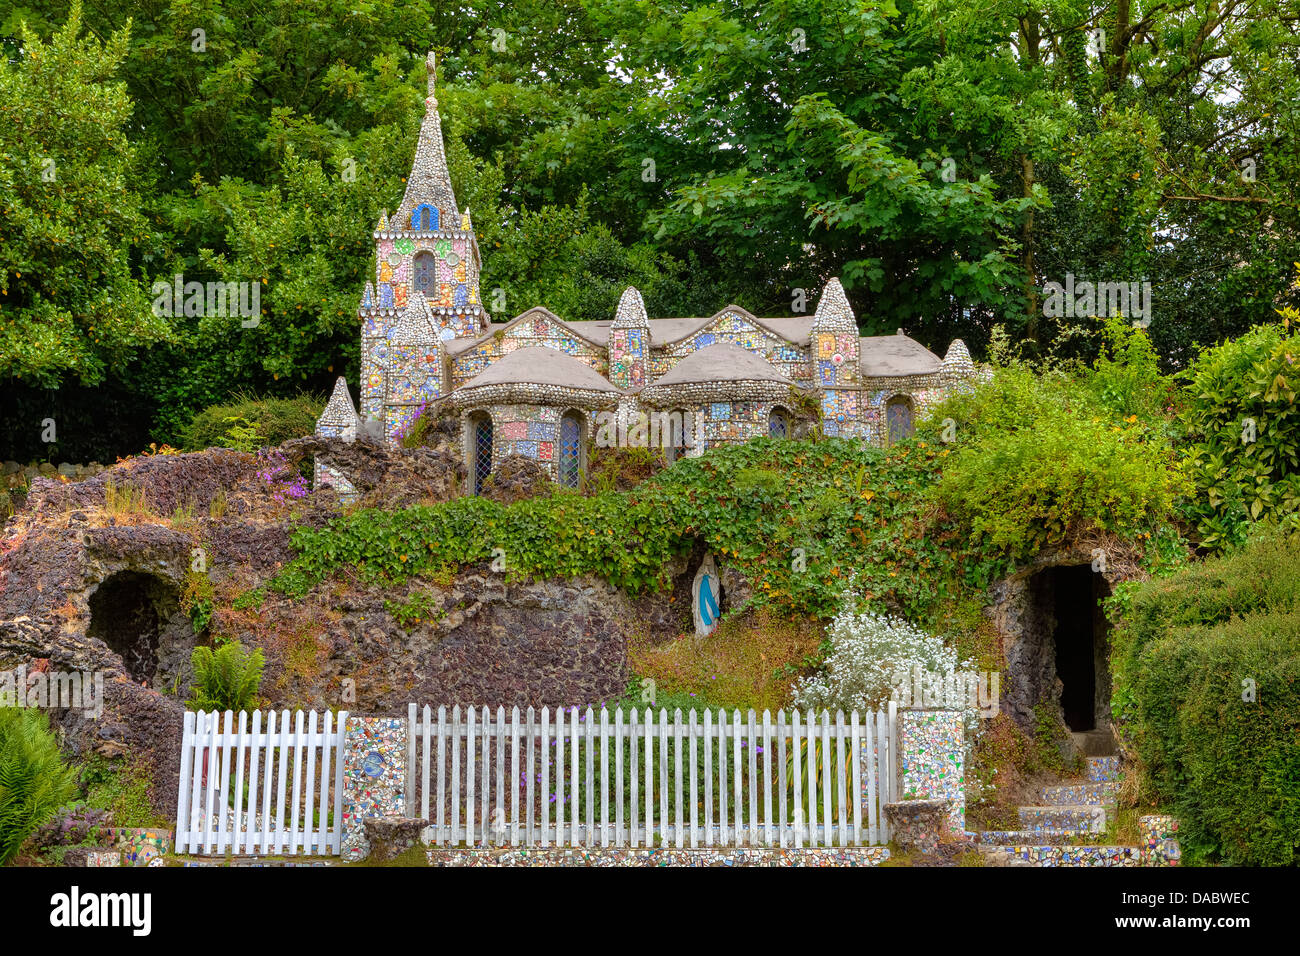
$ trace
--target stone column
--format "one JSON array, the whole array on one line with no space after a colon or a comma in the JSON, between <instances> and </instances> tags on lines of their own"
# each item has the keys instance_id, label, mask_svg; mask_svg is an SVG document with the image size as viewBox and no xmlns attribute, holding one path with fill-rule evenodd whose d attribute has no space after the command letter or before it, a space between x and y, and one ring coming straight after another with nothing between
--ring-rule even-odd
<instances>
[{"instance_id":1,"label":"stone column","mask_svg":"<svg viewBox=\"0 0 1300 956\"><path fill-rule=\"evenodd\" d=\"M944 799L950 802L948 820L953 834L959 837L965 834L964 740L963 718L960 711L946 710L906 709L898 714L899 749L898 764L900 783L898 794L901 799Z\"/></svg>"},{"instance_id":2,"label":"stone column","mask_svg":"<svg viewBox=\"0 0 1300 956\"><path fill-rule=\"evenodd\" d=\"M401 817L405 815L405 781L408 727L406 718L348 716L346 725L343 776L343 836L341 857L347 862L364 859L370 851L364 819L378 817Z\"/></svg>"}]
</instances>

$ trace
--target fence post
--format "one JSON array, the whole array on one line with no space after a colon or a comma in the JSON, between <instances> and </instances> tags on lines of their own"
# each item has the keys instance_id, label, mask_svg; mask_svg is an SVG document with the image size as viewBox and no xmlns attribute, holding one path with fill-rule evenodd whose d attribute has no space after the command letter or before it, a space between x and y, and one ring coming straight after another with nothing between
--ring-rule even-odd
<instances>
[{"instance_id":1,"label":"fence post","mask_svg":"<svg viewBox=\"0 0 1300 956\"><path fill-rule=\"evenodd\" d=\"M950 802L948 821L954 835L961 837L965 831L964 736L963 717L961 711L912 708L900 710L898 717L899 749L897 767L900 783L896 799L944 799Z\"/></svg>"},{"instance_id":2,"label":"fence post","mask_svg":"<svg viewBox=\"0 0 1300 956\"><path fill-rule=\"evenodd\" d=\"M345 861L363 860L370 852L364 824L366 817L406 816L406 784L407 748L409 731L407 718L349 716L346 721L345 742L342 766L343 788L342 812L343 834L341 854Z\"/></svg>"}]
</instances>

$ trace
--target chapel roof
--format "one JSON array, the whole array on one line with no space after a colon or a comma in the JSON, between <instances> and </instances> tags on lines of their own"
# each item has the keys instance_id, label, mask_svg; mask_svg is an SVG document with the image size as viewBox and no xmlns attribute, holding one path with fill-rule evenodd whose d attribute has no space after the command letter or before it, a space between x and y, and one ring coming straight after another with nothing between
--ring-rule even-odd
<instances>
[{"instance_id":1,"label":"chapel roof","mask_svg":"<svg viewBox=\"0 0 1300 956\"><path fill-rule=\"evenodd\" d=\"M604 392L616 396L622 393L592 367L557 349L544 346L530 346L506 354L483 371L460 387L458 392L485 386L516 384L547 385Z\"/></svg>"},{"instance_id":2,"label":"chapel roof","mask_svg":"<svg viewBox=\"0 0 1300 956\"><path fill-rule=\"evenodd\" d=\"M878 377L894 377L938 373L942 368L942 361L919 342L900 333L895 335L860 337L860 365L862 375L867 378Z\"/></svg>"},{"instance_id":3,"label":"chapel roof","mask_svg":"<svg viewBox=\"0 0 1300 956\"><path fill-rule=\"evenodd\" d=\"M718 343L696 351L680 360L664 375L654 382L653 386L663 386L744 381L766 381L789 385L795 384L763 358L747 349L727 343Z\"/></svg>"}]
</instances>

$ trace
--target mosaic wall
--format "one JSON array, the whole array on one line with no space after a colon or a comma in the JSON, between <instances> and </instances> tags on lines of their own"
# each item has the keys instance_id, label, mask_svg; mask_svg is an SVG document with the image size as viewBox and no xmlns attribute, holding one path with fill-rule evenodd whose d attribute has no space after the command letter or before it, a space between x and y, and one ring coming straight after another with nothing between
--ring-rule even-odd
<instances>
[{"instance_id":1,"label":"mosaic wall","mask_svg":"<svg viewBox=\"0 0 1300 956\"><path fill-rule=\"evenodd\" d=\"M415 287L423 289L431 307L464 309L469 306L481 306L478 270L474 263L470 245L471 233L450 230L444 234L437 233L396 237L384 232L377 233L376 250L375 308L401 310L406 307L410 293Z\"/></svg>"},{"instance_id":2,"label":"mosaic wall","mask_svg":"<svg viewBox=\"0 0 1300 956\"><path fill-rule=\"evenodd\" d=\"M451 364L452 387L458 387L473 378L503 356L519 349L535 346L543 346L557 349L587 364L604 376L608 373L607 351L568 331L543 310L538 309L519 317L507 326L496 329L490 338L453 358Z\"/></svg>"},{"instance_id":3,"label":"mosaic wall","mask_svg":"<svg viewBox=\"0 0 1300 956\"><path fill-rule=\"evenodd\" d=\"M650 337L648 329L620 329L611 329L608 344L609 377L612 384L624 389L636 388L647 384L646 374L650 351Z\"/></svg>"},{"instance_id":4,"label":"mosaic wall","mask_svg":"<svg viewBox=\"0 0 1300 956\"><path fill-rule=\"evenodd\" d=\"M900 781L900 798L949 799L953 801L949 823L957 835L965 833L964 738L963 716L958 711L906 710L898 714Z\"/></svg>"},{"instance_id":5,"label":"mosaic wall","mask_svg":"<svg viewBox=\"0 0 1300 956\"><path fill-rule=\"evenodd\" d=\"M401 816L404 810L407 733L407 722L404 718L362 717L349 716L347 720L343 774L344 780L343 803L343 835L342 856L347 861L363 859L367 851L363 820L367 816Z\"/></svg>"},{"instance_id":6,"label":"mosaic wall","mask_svg":"<svg viewBox=\"0 0 1300 956\"><path fill-rule=\"evenodd\" d=\"M941 374L937 374L900 377L886 379L878 378L864 379L863 390L860 394L862 429L861 436L878 446L885 446L888 442L885 408L889 401L897 396L908 396L912 399L913 422L917 423L929 413L933 407L947 397L947 390L943 387Z\"/></svg>"},{"instance_id":7,"label":"mosaic wall","mask_svg":"<svg viewBox=\"0 0 1300 956\"><path fill-rule=\"evenodd\" d=\"M709 403L703 406L704 422L704 450L730 443L741 442L768 434L768 424L773 407L773 403L732 401Z\"/></svg>"},{"instance_id":8,"label":"mosaic wall","mask_svg":"<svg viewBox=\"0 0 1300 956\"><path fill-rule=\"evenodd\" d=\"M520 405L492 406L490 412L494 424L493 447L493 467L506 456L517 455L535 460L544 465L551 474L552 480L556 480L560 420L564 410L555 407L518 404ZM588 417L583 414L584 424L589 429Z\"/></svg>"},{"instance_id":9,"label":"mosaic wall","mask_svg":"<svg viewBox=\"0 0 1300 956\"><path fill-rule=\"evenodd\" d=\"M1177 838L1179 824L1175 817L1167 815L1140 816L1139 821L1142 843L1141 849L1144 863L1149 866L1178 866L1181 858L1181 851Z\"/></svg>"},{"instance_id":10,"label":"mosaic wall","mask_svg":"<svg viewBox=\"0 0 1300 956\"><path fill-rule=\"evenodd\" d=\"M125 828L107 828L110 842L121 852L123 866L162 866L172 844L172 833L166 830Z\"/></svg>"}]
</instances>

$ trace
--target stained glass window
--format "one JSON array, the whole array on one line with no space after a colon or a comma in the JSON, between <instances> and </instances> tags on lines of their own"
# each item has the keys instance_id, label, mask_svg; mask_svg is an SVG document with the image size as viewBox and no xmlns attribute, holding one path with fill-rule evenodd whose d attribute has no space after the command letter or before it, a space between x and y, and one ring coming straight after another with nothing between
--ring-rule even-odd
<instances>
[{"instance_id":1,"label":"stained glass window","mask_svg":"<svg viewBox=\"0 0 1300 956\"><path fill-rule=\"evenodd\" d=\"M435 260L432 254L423 251L414 257L413 264L413 289L428 295L436 294L436 283Z\"/></svg>"},{"instance_id":2,"label":"stained glass window","mask_svg":"<svg viewBox=\"0 0 1300 956\"><path fill-rule=\"evenodd\" d=\"M473 464L474 494L481 493L483 486L491 471L492 465L493 435L493 426L490 418L483 416L476 420L473 427Z\"/></svg>"},{"instance_id":3,"label":"stained glass window","mask_svg":"<svg viewBox=\"0 0 1300 956\"><path fill-rule=\"evenodd\" d=\"M887 440L890 444L905 439L914 433L913 409L910 398L900 396L892 399L887 403L886 410Z\"/></svg>"},{"instance_id":4,"label":"stained glass window","mask_svg":"<svg viewBox=\"0 0 1300 956\"><path fill-rule=\"evenodd\" d=\"M787 419L782 412L774 410L769 417L769 436L776 438L785 438L789 436L789 431Z\"/></svg>"},{"instance_id":5,"label":"stained glass window","mask_svg":"<svg viewBox=\"0 0 1300 956\"><path fill-rule=\"evenodd\" d=\"M580 484L581 468L581 423L578 415L570 413L563 416L560 425L559 479L562 487L578 488Z\"/></svg>"}]
</instances>

